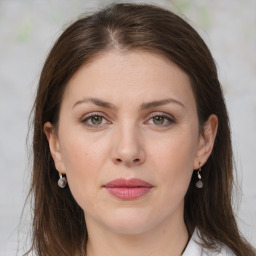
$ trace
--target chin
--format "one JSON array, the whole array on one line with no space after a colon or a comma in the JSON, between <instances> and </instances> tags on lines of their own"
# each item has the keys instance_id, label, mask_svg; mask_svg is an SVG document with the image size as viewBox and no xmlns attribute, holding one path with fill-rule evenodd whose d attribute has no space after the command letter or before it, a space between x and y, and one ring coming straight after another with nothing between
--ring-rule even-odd
<instances>
[{"instance_id":1,"label":"chin","mask_svg":"<svg viewBox=\"0 0 256 256\"><path fill-rule=\"evenodd\" d=\"M111 216L107 217L108 218L104 220L106 226L111 230L116 233L129 235L130 234L139 234L145 232L150 229L150 227L154 224L150 223L154 221L151 217L150 222L147 214L130 209L126 209L120 210L119 208L119 211L115 213L111 214Z\"/></svg>"},{"instance_id":2,"label":"chin","mask_svg":"<svg viewBox=\"0 0 256 256\"><path fill-rule=\"evenodd\" d=\"M109 225L109 229L113 232L119 234L134 235L143 233L149 230L148 224L139 223L135 222L126 221L124 222L120 222L113 224Z\"/></svg>"}]
</instances>

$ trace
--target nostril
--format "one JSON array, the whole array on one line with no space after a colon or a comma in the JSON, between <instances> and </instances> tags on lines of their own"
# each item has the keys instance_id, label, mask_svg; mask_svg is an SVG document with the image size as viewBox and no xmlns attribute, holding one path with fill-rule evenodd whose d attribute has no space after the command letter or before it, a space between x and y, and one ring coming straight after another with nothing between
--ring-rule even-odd
<instances>
[{"instance_id":1,"label":"nostril","mask_svg":"<svg viewBox=\"0 0 256 256\"><path fill-rule=\"evenodd\" d=\"M140 161L138 158L133 160L135 161L134 162L136 163Z\"/></svg>"},{"instance_id":2,"label":"nostril","mask_svg":"<svg viewBox=\"0 0 256 256\"><path fill-rule=\"evenodd\" d=\"M118 158L118 159L115 160L120 163L121 161L122 163L122 160Z\"/></svg>"}]
</instances>

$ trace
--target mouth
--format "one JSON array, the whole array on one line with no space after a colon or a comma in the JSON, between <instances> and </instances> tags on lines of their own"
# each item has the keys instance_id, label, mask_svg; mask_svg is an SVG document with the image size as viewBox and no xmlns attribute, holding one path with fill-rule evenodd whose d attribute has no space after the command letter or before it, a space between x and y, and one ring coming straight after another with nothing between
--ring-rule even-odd
<instances>
[{"instance_id":1,"label":"mouth","mask_svg":"<svg viewBox=\"0 0 256 256\"><path fill-rule=\"evenodd\" d=\"M108 183L103 186L111 195L117 198L124 200L133 200L143 196L148 193L150 192L153 187L153 185L147 182L140 179L135 178L131 179L125 179L121 178L112 181Z\"/></svg>"}]
</instances>

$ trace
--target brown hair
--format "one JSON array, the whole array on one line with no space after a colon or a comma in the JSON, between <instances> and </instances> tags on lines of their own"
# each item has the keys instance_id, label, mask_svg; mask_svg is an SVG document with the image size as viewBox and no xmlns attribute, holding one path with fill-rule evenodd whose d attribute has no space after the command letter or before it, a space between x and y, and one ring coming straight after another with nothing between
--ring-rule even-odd
<instances>
[{"instance_id":1,"label":"brown hair","mask_svg":"<svg viewBox=\"0 0 256 256\"><path fill-rule=\"evenodd\" d=\"M68 186L64 190L57 187L58 173L55 168L49 149L48 142L43 130L44 123L51 121L56 127L63 93L68 82L82 65L91 61L104 51L115 48L124 51L140 50L159 54L175 63L189 75L197 106L199 121L201 128L211 114L216 114L219 121L219 126L214 147L212 153L204 167L203 176L204 190L195 189L196 175L193 176L185 198L184 217L190 236L196 226L199 230L205 247L215 250L220 242L228 247L237 255L243 256L254 255L253 249L240 235L235 219L231 203L231 197L233 182L232 151L228 116L219 81L214 60L205 43L194 29L180 17L169 11L155 6L144 4L114 4L89 16L80 19L68 27L59 38L50 52L42 71L34 107L34 126L33 149L34 158L31 194L34 199L33 239L30 251L35 251L38 256L55 256L85 255L87 236L86 225L83 211L74 199Z\"/></svg>"}]
</instances>

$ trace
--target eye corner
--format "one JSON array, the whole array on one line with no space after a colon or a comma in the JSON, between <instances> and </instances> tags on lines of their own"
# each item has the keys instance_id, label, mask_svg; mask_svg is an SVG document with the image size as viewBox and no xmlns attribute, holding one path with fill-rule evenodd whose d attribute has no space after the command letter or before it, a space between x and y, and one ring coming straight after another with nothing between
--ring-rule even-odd
<instances>
[{"instance_id":1,"label":"eye corner","mask_svg":"<svg viewBox=\"0 0 256 256\"><path fill-rule=\"evenodd\" d=\"M104 113L100 112L92 112L83 116L80 121L82 124L89 128L95 129L104 128L105 125L108 125L113 123L109 121L109 119ZM96 119L93 119L94 118Z\"/></svg>"},{"instance_id":2,"label":"eye corner","mask_svg":"<svg viewBox=\"0 0 256 256\"><path fill-rule=\"evenodd\" d=\"M159 128L167 128L175 124L176 123L176 119L171 115L166 113L160 112L154 112L150 114L145 123L145 124L149 124Z\"/></svg>"}]
</instances>

